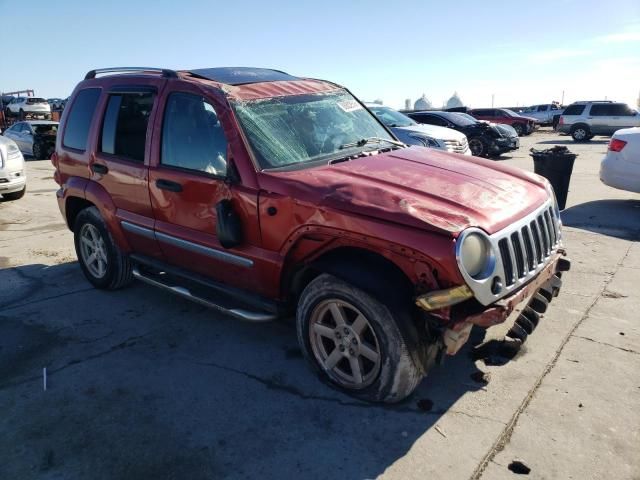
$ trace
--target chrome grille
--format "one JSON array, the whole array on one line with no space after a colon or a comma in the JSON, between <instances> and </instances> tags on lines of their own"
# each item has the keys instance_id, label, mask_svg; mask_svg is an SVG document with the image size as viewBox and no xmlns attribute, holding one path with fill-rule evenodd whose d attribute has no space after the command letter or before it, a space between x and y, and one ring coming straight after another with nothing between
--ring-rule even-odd
<instances>
[{"instance_id":1,"label":"chrome grille","mask_svg":"<svg viewBox=\"0 0 640 480\"><path fill-rule=\"evenodd\" d=\"M541 266L545 264L547 260L555 250L560 241L558 220L551 206L537 213L535 217L512 233L498 241L500 254L505 274L505 282L507 287L511 286L520 280L526 279Z\"/></svg>"},{"instance_id":2,"label":"chrome grille","mask_svg":"<svg viewBox=\"0 0 640 480\"><path fill-rule=\"evenodd\" d=\"M452 140L444 140L445 145L447 150L454 153L458 153L463 154L467 151L468 147L468 143L465 137L462 141Z\"/></svg>"}]
</instances>

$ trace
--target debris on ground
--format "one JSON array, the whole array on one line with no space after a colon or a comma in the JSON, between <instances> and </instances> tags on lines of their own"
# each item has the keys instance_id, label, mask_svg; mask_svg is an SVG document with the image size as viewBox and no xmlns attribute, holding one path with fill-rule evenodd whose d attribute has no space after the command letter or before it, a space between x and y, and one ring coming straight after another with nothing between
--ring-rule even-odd
<instances>
[{"instance_id":1,"label":"debris on ground","mask_svg":"<svg viewBox=\"0 0 640 480\"><path fill-rule=\"evenodd\" d=\"M437 425L434 426L435 430L439 433L445 438L447 438L447 436L444 432L444 431L440 429L441 428Z\"/></svg>"},{"instance_id":2,"label":"debris on ground","mask_svg":"<svg viewBox=\"0 0 640 480\"><path fill-rule=\"evenodd\" d=\"M580 408L584 407L583 406L582 402L581 404L580 402L578 406L580 407L578 408Z\"/></svg>"},{"instance_id":3,"label":"debris on ground","mask_svg":"<svg viewBox=\"0 0 640 480\"><path fill-rule=\"evenodd\" d=\"M623 336L626 334L623 332L619 332L619 335Z\"/></svg>"},{"instance_id":4,"label":"debris on ground","mask_svg":"<svg viewBox=\"0 0 640 480\"><path fill-rule=\"evenodd\" d=\"M470 377L472 380L478 383L484 384L484 385L488 384L490 380L491 374L487 372L478 371L473 373Z\"/></svg>"},{"instance_id":5,"label":"debris on ground","mask_svg":"<svg viewBox=\"0 0 640 480\"><path fill-rule=\"evenodd\" d=\"M521 474L528 475L531 471L531 469L523 463L519 461L515 460L508 465L508 469L511 471L516 474Z\"/></svg>"},{"instance_id":6,"label":"debris on ground","mask_svg":"<svg viewBox=\"0 0 640 480\"><path fill-rule=\"evenodd\" d=\"M602 294L603 297L608 298L612 298L616 299L621 298L625 298L628 296L618 292L607 290L605 290Z\"/></svg>"},{"instance_id":7,"label":"debris on ground","mask_svg":"<svg viewBox=\"0 0 640 480\"><path fill-rule=\"evenodd\" d=\"M422 399L418 400L417 405L420 410L425 411L430 411L433 407L433 401L425 398L426 399Z\"/></svg>"}]
</instances>

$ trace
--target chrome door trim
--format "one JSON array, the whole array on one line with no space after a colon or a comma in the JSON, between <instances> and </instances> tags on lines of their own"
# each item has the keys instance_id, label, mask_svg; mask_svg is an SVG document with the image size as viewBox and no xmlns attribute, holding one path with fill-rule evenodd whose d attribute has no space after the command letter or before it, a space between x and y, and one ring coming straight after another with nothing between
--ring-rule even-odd
<instances>
[{"instance_id":1,"label":"chrome door trim","mask_svg":"<svg viewBox=\"0 0 640 480\"><path fill-rule=\"evenodd\" d=\"M188 241L156 231L155 234L157 239L162 242L187 250L194 253L205 255L211 258L245 268L252 268L254 263L253 260L226 252L208 247Z\"/></svg>"},{"instance_id":2,"label":"chrome door trim","mask_svg":"<svg viewBox=\"0 0 640 480\"><path fill-rule=\"evenodd\" d=\"M155 234L153 230L151 229L134 224L127 221L121 221L121 225L125 231L139 235L152 240L156 240Z\"/></svg>"}]
</instances>

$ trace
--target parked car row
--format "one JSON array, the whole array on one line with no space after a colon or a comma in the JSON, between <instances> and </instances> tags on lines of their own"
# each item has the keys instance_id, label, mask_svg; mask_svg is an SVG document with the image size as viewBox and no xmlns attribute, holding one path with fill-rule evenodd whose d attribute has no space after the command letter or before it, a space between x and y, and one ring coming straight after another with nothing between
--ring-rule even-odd
<instances>
[{"instance_id":1,"label":"parked car row","mask_svg":"<svg viewBox=\"0 0 640 480\"><path fill-rule=\"evenodd\" d=\"M541 104L528 107L522 110L521 115L535 119L537 123L544 126L555 125L560 116L563 112L564 108L556 103L549 104Z\"/></svg>"}]
</instances>

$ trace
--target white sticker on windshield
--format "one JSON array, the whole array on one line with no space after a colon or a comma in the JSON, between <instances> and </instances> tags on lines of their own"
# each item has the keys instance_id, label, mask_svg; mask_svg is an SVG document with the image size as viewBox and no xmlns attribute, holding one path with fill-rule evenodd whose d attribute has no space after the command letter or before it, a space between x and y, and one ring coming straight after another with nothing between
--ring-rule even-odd
<instances>
[{"instance_id":1,"label":"white sticker on windshield","mask_svg":"<svg viewBox=\"0 0 640 480\"><path fill-rule=\"evenodd\" d=\"M338 106L344 111L348 113L351 112L359 110L363 108L357 101L353 100L344 100L340 102L338 102Z\"/></svg>"}]
</instances>

